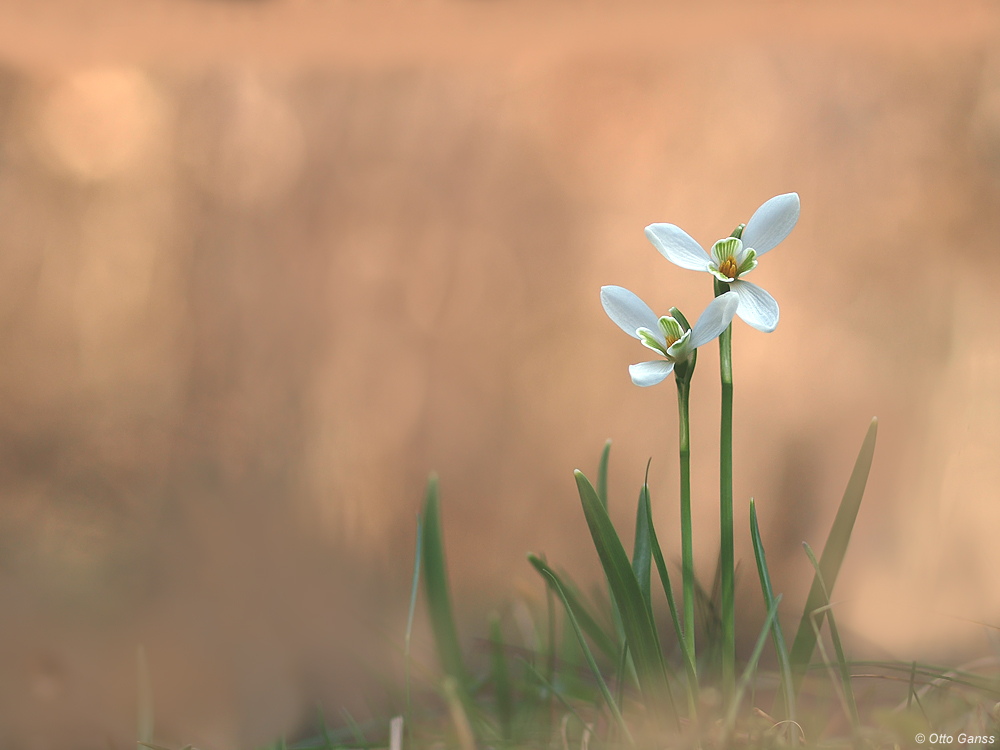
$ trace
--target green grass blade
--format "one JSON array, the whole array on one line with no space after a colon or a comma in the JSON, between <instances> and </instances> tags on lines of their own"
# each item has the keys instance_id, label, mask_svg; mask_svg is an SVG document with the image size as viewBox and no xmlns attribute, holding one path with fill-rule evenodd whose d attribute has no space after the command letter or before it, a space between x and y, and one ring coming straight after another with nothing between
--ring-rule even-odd
<instances>
[{"instance_id":1,"label":"green grass blade","mask_svg":"<svg viewBox=\"0 0 1000 750\"><path fill-rule=\"evenodd\" d=\"M608 511L609 501L607 489L609 458L611 443L610 438L606 442L601 454L598 467L597 484L596 490L603 507ZM610 589L610 585L605 578L608 588L607 593L611 609L612 621L616 636L616 642L620 644L624 641L624 633L617 604Z\"/></svg>"},{"instance_id":2,"label":"green grass blade","mask_svg":"<svg viewBox=\"0 0 1000 750\"><path fill-rule=\"evenodd\" d=\"M530 563L548 583L550 576L560 583L565 592L571 607L582 628L601 652L611 659L616 659L619 652L614 640L599 624L570 586L546 562L536 555L529 553L527 557Z\"/></svg>"},{"instance_id":3,"label":"green grass blade","mask_svg":"<svg viewBox=\"0 0 1000 750\"><path fill-rule=\"evenodd\" d=\"M334 746L326 722L324 713L321 705L317 705L317 712L321 737L323 741L323 746L325 750L329 750Z\"/></svg>"},{"instance_id":4,"label":"green grass blade","mask_svg":"<svg viewBox=\"0 0 1000 750\"><path fill-rule=\"evenodd\" d=\"M667 567L661 550L653 523L647 483L646 495L647 499L646 509L648 514L647 520L652 557L655 563L668 605L676 637L683 656L687 681L687 690L689 702L689 714L692 719L696 716L697 704L698 683L695 656L687 647L677 610Z\"/></svg>"},{"instance_id":5,"label":"green grass blade","mask_svg":"<svg viewBox=\"0 0 1000 750\"><path fill-rule=\"evenodd\" d=\"M422 552L422 521L418 513L416 517L417 527L413 573L407 622L404 639L404 672L406 723L408 733L412 740L412 718L411 703L410 664L411 638L419 586Z\"/></svg>"},{"instance_id":6,"label":"green grass blade","mask_svg":"<svg viewBox=\"0 0 1000 750\"><path fill-rule=\"evenodd\" d=\"M856 746L860 741L860 724L857 706L852 686L850 669L846 660L829 597L829 590L826 585L821 571L821 567L809 545L803 541L804 548L820 582L824 596L826 600L820 610L825 609L835 653L838 663L854 739ZM819 631L822 623L823 616L820 612L814 619L815 631L818 640Z\"/></svg>"},{"instance_id":7,"label":"green grass blade","mask_svg":"<svg viewBox=\"0 0 1000 750\"><path fill-rule=\"evenodd\" d=\"M649 528L649 503L648 484L644 484L640 492L638 501L632 563L632 567L647 607L652 619L651 588L651 550Z\"/></svg>"},{"instance_id":8,"label":"green grass blade","mask_svg":"<svg viewBox=\"0 0 1000 750\"><path fill-rule=\"evenodd\" d=\"M790 661L779 618L776 616L773 621L772 633L774 645L778 658L785 704L785 717L795 724L796 720L795 695L792 679ZM752 541L763 595L766 607L770 610L776 600L774 595L758 524L755 503L751 498L750 505L750 524ZM793 742L797 736L793 733Z\"/></svg>"},{"instance_id":9,"label":"green grass blade","mask_svg":"<svg viewBox=\"0 0 1000 750\"><path fill-rule=\"evenodd\" d=\"M871 466L875 447L877 430L877 419L873 417L867 432L833 524L824 547L790 654L790 660L795 690L797 695L815 647L816 637L811 622L811 614L824 606L826 598L821 581L825 581L831 593L844 558L863 496ZM822 617L818 624L822 626Z\"/></svg>"},{"instance_id":10,"label":"green grass blade","mask_svg":"<svg viewBox=\"0 0 1000 750\"><path fill-rule=\"evenodd\" d=\"M722 747L728 747L731 735L742 699L753 675L767 639L768 633L776 619L777 610L782 596L778 595L770 605L766 619L747 664L740 679L737 683L733 701L728 710L724 734L726 740L722 743Z\"/></svg>"},{"instance_id":11,"label":"green grass blade","mask_svg":"<svg viewBox=\"0 0 1000 750\"><path fill-rule=\"evenodd\" d=\"M586 727L588 725L563 694L549 681L528 661L522 657L517 658L533 677L544 687L548 690L549 694L555 696L558 701L578 720L582 727Z\"/></svg>"},{"instance_id":12,"label":"green grass blade","mask_svg":"<svg viewBox=\"0 0 1000 750\"><path fill-rule=\"evenodd\" d=\"M639 584L627 555L608 515L589 480L580 471L576 471L575 476L587 524L619 610L625 635L647 709L656 722L661 722L663 705L668 705L676 720L677 716L666 675L665 666L656 631Z\"/></svg>"},{"instance_id":13,"label":"green grass blade","mask_svg":"<svg viewBox=\"0 0 1000 750\"><path fill-rule=\"evenodd\" d=\"M152 691L147 659L144 647L140 645L137 650L137 741L141 744L148 744L153 742L154 728L154 715Z\"/></svg>"},{"instance_id":14,"label":"green grass blade","mask_svg":"<svg viewBox=\"0 0 1000 750\"><path fill-rule=\"evenodd\" d=\"M442 669L448 675L454 677L459 686L464 688L469 682L462 658L457 631L452 611L440 515L440 505L437 476L432 474L428 481L423 510L423 537L422 550L425 590L434 638Z\"/></svg>"},{"instance_id":15,"label":"green grass blade","mask_svg":"<svg viewBox=\"0 0 1000 750\"><path fill-rule=\"evenodd\" d=\"M547 644L546 675L549 682L553 682L555 677L557 653L556 630L556 620L554 594L546 579L547 628ZM529 555L529 561L533 555ZM544 563L544 559L540 560Z\"/></svg>"},{"instance_id":16,"label":"green grass blade","mask_svg":"<svg viewBox=\"0 0 1000 750\"><path fill-rule=\"evenodd\" d=\"M622 648L615 674L616 684L615 700L620 710L624 699L624 691L626 679L626 672L628 665L628 648L627 643Z\"/></svg>"},{"instance_id":17,"label":"green grass blade","mask_svg":"<svg viewBox=\"0 0 1000 750\"><path fill-rule=\"evenodd\" d=\"M906 708L908 712L911 708L913 695L914 695L914 689L916 673L916 661L913 661L910 672L909 685L907 695Z\"/></svg>"},{"instance_id":18,"label":"green grass blade","mask_svg":"<svg viewBox=\"0 0 1000 750\"><path fill-rule=\"evenodd\" d=\"M603 506L607 511L608 505L607 478L608 473L609 455L612 441L608 439L605 444L601 454L598 469L596 491Z\"/></svg>"},{"instance_id":19,"label":"green grass blade","mask_svg":"<svg viewBox=\"0 0 1000 750\"><path fill-rule=\"evenodd\" d=\"M513 712L513 691L509 675L502 637L499 617L493 616L490 622L490 667L491 677L495 693L497 716L499 720L502 738L508 742L513 738L511 732Z\"/></svg>"},{"instance_id":20,"label":"green grass blade","mask_svg":"<svg viewBox=\"0 0 1000 750\"><path fill-rule=\"evenodd\" d=\"M634 745L634 742L615 701L612 696L605 681L587 644L582 629L577 621L563 588L555 578L549 575L550 581L564 605L569 620L577 637L585 658L596 679L598 686L611 714L619 729L630 745Z\"/></svg>"},{"instance_id":21,"label":"green grass blade","mask_svg":"<svg viewBox=\"0 0 1000 750\"><path fill-rule=\"evenodd\" d=\"M942 666L916 662L916 672L918 676L932 678L932 681L963 686L995 696L1000 697L996 678L991 678L984 675L973 673ZM910 662L895 662L871 660L851 660L848 665L855 667L874 667L888 670L910 672L913 666Z\"/></svg>"},{"instance_id":22,"label":"green grass blade","mask_svg":"<svg viewBox=\"0 0 1000 750\"><path fill-rule=\"evenodd\" d=\"M362 745L367 742L364 735L364 731L346 707L341 706L341 713L345 720L356 742Z\"/></svg>"}]
</instances>

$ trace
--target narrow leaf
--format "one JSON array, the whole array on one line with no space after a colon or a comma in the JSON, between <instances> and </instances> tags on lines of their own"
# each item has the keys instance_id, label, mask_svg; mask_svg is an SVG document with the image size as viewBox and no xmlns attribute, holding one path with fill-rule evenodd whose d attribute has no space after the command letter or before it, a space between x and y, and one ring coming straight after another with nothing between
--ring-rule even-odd
<instances>
[{"instance_id":1,"label":"narrow leaf","mask_svg":"<svg viewBox=\"0 0 1000 750\"><path fill-rule=\"evenodd\" d=\"M598 468L597 481L597 491L600 501L606 510L608 507L608 499L607 484L609 456L612 441L608 439L605 444L601 454Z\"/></svg>"},{"instance_id":2,"label":"narrow leaf","mask_svg":"<svg viewBox=\"0 0 1000 750\"><path fill-rule=\"evenodd\" d=\"M550 694L556 697L560 702L579 722L584 728L588 725L563 694L549 681L528 661L522 657L518 657L519 660L532 676L544 687L548 690Z\"/></svg>"},{"instance_id":3,"label":"narrow leaf","mask_svg":"<svg viewBox=\"0 0 1000 750\"><path fill-rule=\"evenodd\" d=\"M357 743L364 745L366 742L364 732L361 727L346 707L342 706L341 708L341 712L347 724Z\"/></svg>"},{"instance_id":4,"label":"narrow leaf","mask_svg":"<svg viewBox=\"0 0 1000 750\"><path fill-rule=\"evenodd\" d=\"M663 706L668 704L676 720L676 713L666 676L665 667L656 631L631 564L611 521L589 480L579 470L575 475L585 516L596 548L622 619L622 624L647 709L656 721L660 719Z\"/></svg>"},{"instance_id":5,"label":"narrow leaf","mask_svg":"<svg viewBox=\"0 0 1000 750\"><path fill-rule=\"evenodd\" d=\"M443 672L454 678L461 688L468 684L467 674L463 663L456 626L453 616L440 516L440 506L437 476L432 474L428 481L423 511L423 538L422 551L425 589L435 643Z\"/></svg>"},{"instance_id":6,"label":"narrow leaf","mask_svg":"<svg viewBox=\"0 0 1000 750\"><path fill-rule=\"evenodd\" d=\"M416 518L417 525L413 571L410 601L404 640L404 676L406 719L406 726L412 737L412 724L410 670L411 637L418 593L422 555L422 521L419 513ZM324 724L324 737L326 729Z\"/></svg>"},{"instance_id":7,"label":"narrow leaf","mask_svg":"<svg viewBox=\"0 0 1000 750\"><path fill-rule=\"evenodd\" d=\"M499 618L493 616L490 622L490 659L491 677L495 693L496 707L501 730L501 735L505 741L511 741L511 732L513 709L513 692L508 671Z\"/></svg>"},{"instance_id":8,"label":"narrow leaf","mask_svg":"<svg viewBox=\"0 0 1000 750\"><path fill-rule=\"evenodd\" d=\"M590 637L597 648L611 659L616 659L619 651L612 638L597 622L580 599L574 592L572 587L541 558L529 553L527 557L532 566L538 571L548 583L550 576L560 583L565 592L573 612L585 633Z\"/></svg>"},{"instance_id":9,"label":"narrow leaf","mask_svg":"<svg viewBox=\"0 0 1000 750\"><path fill-rule=\"evenodd\" d=\"M564 590L557 580L549 574L547 574L552 585L562 601L566 610L568 618L576 635L586 660L594 675L601 693L619 729L626 738L631 746L635 744L615 701L611 695L606 683L587 644L582 630L574 615Z\"/></svg>"},{"instance_id":10,"label":"narrow leaf","mask_svg":"<svg viewBox=\"0 0 1000 750\"><path fill-rule=\"evenodd\" d=\"M639 585L644 600L652 618L651 592L651 552L649 528L650 524L648 484L644 484L640 491L637 510L635 534L632 562L632 567Z\"/></svg>"},{"instance_id":11,"label":"narrow leaf","mask_svg":"<svg viewBox=\"0 0 1000 750\"><path fill-rule=\"evenodd\" d=\"M628 664L628 648L627 643L622 648L615 674L616 684L615 700L618 707L621 709L623 704L625 683L626 683L626 671Z\"/></svg>"},{"instance_id":12,"label":"narrow leaf","mask_svg":"<svg viewBox=\"0 0 1000 750\"><path fill-rule=\"evenodd\" d=\"M789 657L779 618L775 616L773 620L772 633L774 645L778 658L785 704L785 717L793 723L796 722L795 697L791 673ZM755 503L751 498L750 505L750 518L751 536L765 605L769 611L776 600L774 595L758 524ZM793 740L797 737L793 733Z\"/></svg>"},{"instance_id":13,"label":"narrow leaf","mask_svg":"<svg viewBox=\"0 0 1000 750\"><path fill-rule=\"evenodd\" d=\"M608 477L609 459L611 440L607 439L599 460L596 491L604 508L608 511L609 501L607 487ZM608 584L608 596L611 608L613 626L617 636L616 641L621 644L625 638L621 623L621 619L617 604Z\"/></svg>"},{"instance_id":14,"label":"narrow leaf","mask_svg":"<svg viewBox=\"0 0 1000 750\"><path fill-rule=\"evenodd\" d=\"M824 594L822 581L826 582L828 590L832 592L844 558L863 496L871 466L875 447L877 430L877 418L873 418L868 429L842 500L822 553L790 654L790 661L796 695L799 690L816 645L816 636L812 626L811 617L813 612L823 607L827 598ZM822 626L822 616L818 625Z\"/></svg>"},{"instance_id":15,"label":"narrow leaf","mask_svg":"<svg viewBox=\"0 0 1000 750\"><path fill-rule=\"evenodd\" d=\"M820 582L825 601L823 605L815 612L810 615L813 621L814 633L818 639L824 611L827 617L830 629L830 633L839 667L849 718L852 728L852 734L856 747L860 742L860 724L857 706L852 686L850 668L846 660L829 597L829 591L825 583L825 579L821 571L821 567L809 545L803 541L803 546Z\"/></svg>"},{"instance_id":16,"label":"narrow leaf","mask_svg":"<svg viewBox=\"0 0 1000 750\"><path fill-rule=\"evenodd\" d=\"M137 739L139 743L148 744L153 742L154 728L154 715L152 691L147 659L144 647L140 645L137 649L137 701L138 705L137 720Z\"/></svg>"}]
</instances>

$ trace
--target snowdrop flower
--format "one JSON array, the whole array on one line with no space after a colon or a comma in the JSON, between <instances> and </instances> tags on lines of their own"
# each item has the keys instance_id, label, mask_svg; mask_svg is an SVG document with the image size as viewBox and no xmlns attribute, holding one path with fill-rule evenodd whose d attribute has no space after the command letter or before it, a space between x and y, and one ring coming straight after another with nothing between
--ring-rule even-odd
<instances>
[{"instance_id":1,"label":"snowdrop flower","mask_svg":"<svg viewBox=\"0 0 1000 750\"><path fill-rule=\"evenodd\" d=\"M670 316L657 317L649 307L637 296L628 290L618 286L604 286L601 290L601 302L607 314L621 329L664 358L631 365L629 371L633 384L640 386L652 386L664 380L672 371L676 363L685 361L697 348L719 336L730 324L741 301L735 292L727 292L714 299L700 316L692 329L685 330L679 321Z\"/></svg>"},{"instance_id":2,"label":"snowdrop flower","mask_svg":"<svg viewBox=\"0 0 1000 750\"><path fill-rule=\"evenodd\" d=\"M740 304L736 314L749 325L764 332L771 332L776 328L779 318L778 304L769 293L742 278L757 266L758 258L779 244L793 229L799 217L800 203L797 193L789 193L774 197L759 207L743 229L741 236L722 239L713 244L710 255L688 234L674 224L661 223L648 225L645 230L646 236L663 256L681 268L709 272L739 295Z\"/></svg>"}]
</instances>

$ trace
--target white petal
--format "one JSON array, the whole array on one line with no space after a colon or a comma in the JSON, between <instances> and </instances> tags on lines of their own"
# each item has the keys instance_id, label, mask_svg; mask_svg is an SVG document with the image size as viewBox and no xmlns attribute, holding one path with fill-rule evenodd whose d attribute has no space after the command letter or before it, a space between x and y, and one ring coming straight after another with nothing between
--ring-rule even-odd
<instances>
[{"instance_id":1,"label":"white petal","mask_svg":"<svg viewBox=\"0 0 1000 750\"><path fill-rule=\"evenodd\" d=\"M683 268L691 270L706 271L710 260L708 255L704 250L691 236L675 225L664 223L659 223L646 226L645 233L650 241L663 256L673 263Z\"/></svg>"},{"instance_id":2,"label":"white petal","mask_svg":"<svg viewBox=\"0 0 1000 750\"><path fill-rule=\"evenodd\" d=\"M765 332L771 332L776 328L779 318L779 311L778 304L770 294L758 286L742 280L737 280L731 284L731 289L739 295L740 303L736 314L753 328Z\"/></svg>"},{"instance_id":3,"label":"white petal","mask_svg":"<svg viewBox=\"0 0 1000 750\"><path fill-rule=\"evenodd\" d=\"M602 286L601 291L601 302L608 316L623 330L634 338L639 338L636 332L639 328L646 328L654 332L660 332L659 319L647 305L637 296L625 288L617 286Z\"/></svg>"},{"instance_id":4,"label":"white petal","mask_svg":"<svg viewBox=\"0 0 1000 750\"><path fill-rule=\"evenodd\" d=\"M637 330L638 337L642 344L648 348L660 354L665 354L667 350L667 344L663 334L662 330L652 331L644 327Z\"/></svg>"},{"instance_id":5,"label":"white petal","mask_svg":"<svg viewBox=\"0 0 1000 750\"><path fill-rule=\"evenodd\" d=\"M684 331L682 336L669 347L667 349L667 355L676 362L685 359L693 351L695 347L691 345L692 335L692 331Z\"/></svg>"},{"instance_id":6,"label":"white petal","mask_svg":"<svg viewBox=\"0 0 1000 750\"><path fill-rule=\"evenodd\" d=\"M730 324L740 304L739 294L729 291L715 298L705 309L693 327L691 343L693 349L699 347L719 336Z\"/></svg>"},{"instance_id":7,"label":"white petal","mask_svg":"<svg viewBox=\"0 0 1000 750\"><path fill-rule=\"evenodd\" d=\"M657 360L635 364L629 366L629 372L633 383L638 386L645 387L651 386L660 383L673 371L674 363L663 360Z\"/></svg>"},{"instance_id":8,"label":"white petal","mask_svg":"<svg viewBox=\"0 0 1000 750\"><path fill-rule=\"evenodd\" d=\"M759 257L779 244L795 228L800 212L800 203L798 193L790 193L777 196L767 201L757 209L742 232L743 246L754 249Z\"/></svg>"}]
</instances>

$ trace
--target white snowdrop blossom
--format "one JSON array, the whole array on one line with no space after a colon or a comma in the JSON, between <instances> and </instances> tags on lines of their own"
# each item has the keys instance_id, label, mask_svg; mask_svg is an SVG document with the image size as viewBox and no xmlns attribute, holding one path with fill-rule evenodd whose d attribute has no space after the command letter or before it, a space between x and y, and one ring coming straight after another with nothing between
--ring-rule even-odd
<instances>
[{"instance_id":1,"label":"white snowdrop blossom","mask_svg":"<svg viewBox=\"0 0 1000 750\"><path fill-rule=\"evenodd\" d=\"M787 193L770 199L758 208L744 228L740 238L730 237L716 241L708 254L691 236L675 225L664 223L650 224L645 230L646 236L661 254L673 263L685 269L709 272L739 296L740 303L736 314L749 325L764 332L771 332L776 328L779 318L778 304L768 292L743 278L757 266L759 258L779 244L795 228L800 212L800 202L797 193Z\"/></svg>"},{"instance_id":2,"label":"white snowdrop blossom","mask_svg":"<svg viewBox=\"0 0 1000 750\"><path fill-rule=\"evenodd\" d=\"M741 301L735 292L727 292L714 299L701 314L693 328L685 330L679 321L670 316L659 317L637 296L625 288L617 286L604 286L601 290L601 303L610 319L629 335L640 340L643 345L661 355L662 359L630 365L629 371L633 384L640 386L652 386L664 380L673 370L676 363L684 361L699 347L718 337L730 324Z\"/></svg>"}]
</instances>

